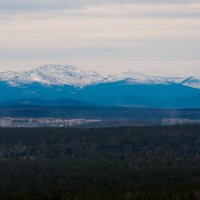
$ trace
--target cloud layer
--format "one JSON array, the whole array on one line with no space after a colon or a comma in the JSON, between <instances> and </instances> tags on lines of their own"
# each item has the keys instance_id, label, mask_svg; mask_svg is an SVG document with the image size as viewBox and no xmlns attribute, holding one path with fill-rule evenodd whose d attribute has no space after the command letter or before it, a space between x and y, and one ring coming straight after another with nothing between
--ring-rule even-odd
<instances>
[{"instance_id":1,"label":"cloud layer","mask_svg":"<svg viewBox=\"0 0 200 200\"><path fill-rule=\"evenodd\" d=\"M49 63L56 63L74 64L82 66L92 66L104 71L121 70L132 67L139 67L143 70L152 71L159 69L163 70L163 66L173 69L175 74L180 72L176 69L182 67L185 72L197 73L197 64L200 68L200 59L199 55L200 49L200 2L193 0L189 1L183 0L168 1L151 0L136 0L109 0L105 1L83 0L66 1L66 0L1 0L0 5L0 69L4 70L13 66L18 66L19 70L26 66L37 65ZM191 70L187 70L189 66Z\"/></svg>"}]
</instances>

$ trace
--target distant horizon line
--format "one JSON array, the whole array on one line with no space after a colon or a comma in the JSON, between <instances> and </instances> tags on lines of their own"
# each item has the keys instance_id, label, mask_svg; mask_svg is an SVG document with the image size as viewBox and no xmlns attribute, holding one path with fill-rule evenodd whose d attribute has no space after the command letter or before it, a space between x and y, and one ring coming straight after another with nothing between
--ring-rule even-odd
<instances>
[{"instance_id":1,"label":"distant horizon line","mask_svg":"<svg viewBox=\"0 0 200 200\"><path fill-rule=\"evenodd\" d=\"M86 66L84 69L83 66L79 67L75 64L61 64L55 63L53 64L49 63L47 64L37 65L31 66L27 69L21 68L23 69L16 69L12 70L12 69L5 70L1 70L1 66L0 69L0 73L14 72L18 73L23 72L27 72L29 71L38 69L44 67L51 66L69 67L73 67L75 69L80 70L84 72L96 72L101 75L109 75L125 73L131 71L143 74L144 75L158 76L163 77L163 76L172 77L196 77L199 75L175 75L177 73L174 73L174 75L169 75L162 74L162 70L160 70L160 75L154 75L153 73L149 74L148 72L145 72L145 70L139 70L134 68L136 68L135 66L131 67L126 67L126 69L118 71L119 72L113 73L109 72L105 73L103 73L99 70L97 68L93 69L87 69L87 67L89 65L84 65Z\"/></svg>"}]
</instances>

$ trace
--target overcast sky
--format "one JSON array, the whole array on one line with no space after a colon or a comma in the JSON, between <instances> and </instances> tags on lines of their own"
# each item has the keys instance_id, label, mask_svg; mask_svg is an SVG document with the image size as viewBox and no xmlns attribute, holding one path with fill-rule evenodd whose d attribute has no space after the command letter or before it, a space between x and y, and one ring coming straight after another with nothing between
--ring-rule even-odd
<instances>
[{"instance_id":1,"label":"overcast sky","mask_svg":"<svg viewBox=\"0 0 200 200\"><path fill-rule=\"evenodd\" d=\"M46 64L70 64L85 69L90 69L108 73L123 71L127 70L131 68L148 73L157 74L180 75L200 75L200 0L83 0L0 0L0 70L22 70L40 66Z\"/></svg>"}]
</instances>

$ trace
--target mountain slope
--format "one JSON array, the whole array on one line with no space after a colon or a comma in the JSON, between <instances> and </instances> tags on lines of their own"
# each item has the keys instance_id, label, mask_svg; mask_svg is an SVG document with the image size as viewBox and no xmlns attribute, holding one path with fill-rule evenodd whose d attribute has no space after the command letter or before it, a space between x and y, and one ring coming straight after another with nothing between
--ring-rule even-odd
<instances>
[{"instance_id":1,"label":"mountain slope","mask_svg":"<svg viewBox=\"0 0 200 200\"><path fill-rule=\"evenodd\" d=\"M0 73L0 80L8 83L9 85L14 86L27 85L25 84L37 83L45 85L71 85L75 86L82 87L86 85L104 82L108 79L105 77L95 72L86 72L77 69L72 66L68 65L64 66L58 65L45 65L45 66L32 70L20 72L8 72Z\"/></svg>"},{"instance_id":2,"label":"mountain slope","mask_svg":"<svg viewBox=\"0 0 200 200\"><path fill-rule=\"evenodd\" d=\"M44 85L49 86L55 86L68 85L81 88L90 85L113 82L117 82L121 81L126 80L127 84L179 84L200 89L200 78L194 77L172 77L154 76L150 76L137 71L131 70L118 74L114 74L105 76L93 71L85 71L77 69L70 65L46 65L39 68L33 70L29 70L20 72L13 72L9 71L0 73L0 81L8 84L14 87L21 87L28 84L35 84L35 83Z\"/></svg>"},{"instance_id":3,"label":"mountain slope","mask_svg":"<svg viewBox=\"0 0 200 200\"><path fill-rule=\"evenodd\" d=\"M49 106L47 107L55 106L53 107L57 106L74 107L92 107L95 105L81 101L66 98L54 100L47 100L35 98L31 98L29 99L17 99L2 101L0 101L0 105L1 107L16 106L18 107L23 106L28 106L26 107L33 106Z\"/></svg>"},{"instance_id":4,"label":"mountain slope","mask_svg":"<svg viewBox=\"0 0 200 200\"><path fill-rule=\"evenodd\" d=\"M29 85L25 87L11 87L5 83L0 85L0 100L5 101L11 99L25 99L36 98L48 100L53 100L66 98L71 99L78 101L87 102L97 105L110 106L148 107L157 108L200 108L200 90L193 88L177 84L164 85L162 84L140 84L128 85L123 81L119 82L107 83L92 85L82 88L76 88L72 86L58 86L50 87L42 85L36 84Z\"/></svg>"},{"instance_id":5,"label":"mountain slope","mask_svg":"<svg viewBox=\"0 0 200 200\"><path fill-rule=\"evenodd\" d=\"M198 78L190 77L186 78L178 77L172 77L150 76L132 70L130 71L115 75L103 76L95 72L84 72L71 66L47 65L40 68L33 70L21 72L8 72L0 73L0 101L6 101L14 99L43 99L51 102L57 99L71 99L71 103L75 105L81 104L85 107L87 103L93 105L112 106L116 106L164 108L200 108L200 81ZM60 102L61 106L64 102Z\"/></svg>"}]
</instances>

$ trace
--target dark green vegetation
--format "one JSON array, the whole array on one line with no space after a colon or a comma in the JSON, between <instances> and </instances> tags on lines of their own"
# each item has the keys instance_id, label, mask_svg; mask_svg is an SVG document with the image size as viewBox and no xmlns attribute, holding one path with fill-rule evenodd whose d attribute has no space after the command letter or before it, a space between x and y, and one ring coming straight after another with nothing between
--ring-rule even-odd
<instances>
[{"instance_id":1,"label":"dark green vegetation","mask_svg":"<svg viewBox=\"0 0 200 200\"><path fill-rule=\"evenodd\" d=\"M3 200L66 200L121 200L125 199L142 200L196 200L200 199L200 126L186 126L160 127L113 128L89 129L0 129L0 199Z\"/></svg>"}]
</instances>

